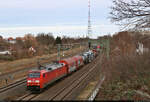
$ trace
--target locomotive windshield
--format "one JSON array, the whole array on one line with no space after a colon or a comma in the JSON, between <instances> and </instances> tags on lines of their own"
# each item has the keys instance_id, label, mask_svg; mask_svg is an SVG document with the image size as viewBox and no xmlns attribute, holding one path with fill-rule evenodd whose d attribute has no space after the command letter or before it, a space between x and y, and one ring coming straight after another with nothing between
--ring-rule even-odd
<instances>
[{"instance_id":1,"label":"locomotive windshield","mask_svg":"<svg viewBox=\"0 0 150 102\"><path fill-rule=\"evenodd\" d=\"M28 76L30 78L39 78L40 77L40 73L39 72L35 72L33 73L29 73Z\"/></svg>"}]
</instances>

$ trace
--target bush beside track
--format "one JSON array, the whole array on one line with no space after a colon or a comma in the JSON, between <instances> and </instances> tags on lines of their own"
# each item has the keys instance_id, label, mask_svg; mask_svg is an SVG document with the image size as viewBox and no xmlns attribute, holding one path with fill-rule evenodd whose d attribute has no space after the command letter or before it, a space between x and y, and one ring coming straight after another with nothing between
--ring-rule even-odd
<instances>
[{"instance_id":1,"label":"bush beside track","mask_svg":"<svg viewBox=\"0 0 150 102\"><path fill-rule=\"evenodd\" d=\"M105 59L105 63L103 63L103 71L105 72L106 78L102 87L100 90L99 94L96 99L97 100L147 100L149 99L149 95L148 97L147 94L150 95L150 74L150 67L149 69L150 63L150 54L146 54L142 56L120 56L114 57L108 61L108 60Z\"/></svg>"}]
</instances>

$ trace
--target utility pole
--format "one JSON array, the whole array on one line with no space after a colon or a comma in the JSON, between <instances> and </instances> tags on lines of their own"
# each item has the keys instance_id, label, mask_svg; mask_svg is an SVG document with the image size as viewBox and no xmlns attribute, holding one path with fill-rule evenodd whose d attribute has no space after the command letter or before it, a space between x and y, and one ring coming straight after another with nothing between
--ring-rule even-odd
<instances>
[{"instance_id":1,"label":"utility pole","mask_svg":"<svg viewBox=\"0 0 150 102\"><path fill-rule=\"evenodd\" d=\"M60 59L60 46L61 48L60 44L57 44L57 61L61 60Z\"/></svg>"}]
</instances>

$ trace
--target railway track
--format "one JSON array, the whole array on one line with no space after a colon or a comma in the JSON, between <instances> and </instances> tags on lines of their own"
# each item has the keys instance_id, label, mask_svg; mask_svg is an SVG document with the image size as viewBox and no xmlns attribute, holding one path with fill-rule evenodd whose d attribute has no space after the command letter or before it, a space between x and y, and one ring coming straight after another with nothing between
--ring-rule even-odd
<instances>
[{"instance_id":1,"label":"railway track","mask_svg":"<svg viewBox=\"0 0 150 102\"><path fill-rule=\"evenodd\" d=\"M34 98L35 96L36 98L36 94L28 93L24 95L23 96L18 98L17 101L24 100L28 100L28 101Z\"/></svg>"},{"instance_id":2,"label":"railway track","mask_svg":"<svg viewBox=\"0 0 150 102\"><path fill-rule=\"evenodd\" d=\"M67 79L60 82L55 84L54 82L55 85L52 85L49 89L44 91L43 93L39 94L35 94L29 93L17 99L18 100L42 100L40 99L45 100L65 100L66 97L69 96L72 91L81 85L81 83L80 85L81 81L85 80L89 75L95 68L96 67L98 62L99 56L97 58L92 61L94 62L90 62L92 63L86 65L85 67L84 65L84 69L88 69L86 70L82 70L81 74L80 72L78 76L74 77L74 75L69 76L69 79L68 77L64 79ZM80 71L82 69L81 67Z\"/></svg>"},{"instance_id":3,"label":"railway track","mask_svg":"<svg viewBox=\"0 0 150 102\"><path fill-rule=\"evenodd\" d=\"M22 79L13 83L8 85L4 87L1 87L0 89L0 93L4 92L8 90L18 86L26 82L26 77Z\"/></svg>"},{"instance_id":4,"label":"railway track","mask_svg":"<svg viewBox=\"0 0 150 102\"><path fill-rule=\"evenodd\" d=\"M52 97L49 98L49 100L65 100L66 97L70 95L70 94L75 88L80 86L80 82L86 78L88 78L86 77L90 74L89 73L93 71L93 70L97 65L97 64L92 68L88 71L88 72L83 74L80 78L75 80L69 85L63 88L60 92L56 93L56 95Z\"/></svg>"},{"instance_id":5,"label":"railway track","mask_svg":"<svg viewBox=\"0 0 150 102\"><path fill-rule=\"evenodd\" d=\"M86 81L87 77L88 79L90 75L95 69L99 63L98 62L96 63L95 61L94 66L92 63L92 68L90 65L90 70L89 70L85 73L83 73L81 77L78 79L78 78L75 80L73 80L75 81L68 86L69 87L65 86L67 87L61 90L63 91L59 92L58 93L55 97L49 98L49 100L57 100L55 101L60 100L69 100L69 98L73 93L74 95L74 91L80 87L82 85L83 85L85 79Z\"/></svg>"}]
</instances>

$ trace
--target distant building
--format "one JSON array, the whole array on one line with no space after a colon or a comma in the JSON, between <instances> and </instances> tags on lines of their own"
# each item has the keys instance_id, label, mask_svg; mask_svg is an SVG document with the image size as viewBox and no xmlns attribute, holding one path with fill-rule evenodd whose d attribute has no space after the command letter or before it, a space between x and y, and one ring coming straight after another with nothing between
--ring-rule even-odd
<instances>
[{"instance_id":1,"label":"distant building","mask_svg":"<svg viewBox=\"0 0 150 102\"><path fill-rule=\"evenodd\" d=\"M10 55L13 54L9 51L0 51L0 55Z\"/></svg>"},{"instance_id":2,"label":"distant building","mask_svg":"<svg viewBox=\"0 0 150 102\"><path fill-rule=\"evenodd\" d=\"M15 44L16 42L16 40L11 37L10 36L7 40L8 43Z\"/></svg>"},{"instance_id":3,"label":"distant building","mask_svg":"<svg viewBox=\"0 0 150 102\"><path fill-rule=\"evenodd\" d=\"M31 46L29 49L29 52L31 52L35 53L37 51L34 49L35 48Z\"/></svg>"},{"instance_id":4,"label":"distant building","mask_svg":"<svg viewBox=\"0 0 150 102\"><path fill-rule=\"evenodd\" d=\"M145 52L149 52L149 49L148 48L144 48L144 45L143 44L138 42L138 48L136 50L137 53L142 54Z\"/></svg>"}]
</instances>

